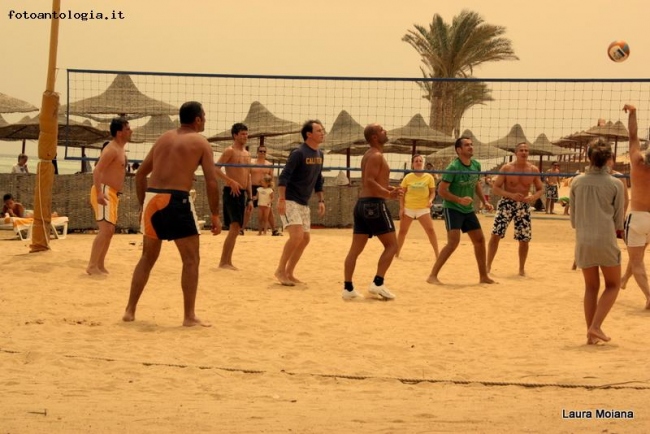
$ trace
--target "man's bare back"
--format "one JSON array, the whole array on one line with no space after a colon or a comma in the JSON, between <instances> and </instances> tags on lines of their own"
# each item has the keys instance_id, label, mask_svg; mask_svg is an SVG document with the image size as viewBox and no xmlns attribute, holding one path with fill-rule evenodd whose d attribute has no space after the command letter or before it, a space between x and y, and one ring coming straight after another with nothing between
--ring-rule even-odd
<instances>
[{"instance_id":1,"label":"man's bare back","mask_svg":"<svg viewBox=\"0 0 650 434\"><path fill-rule=\"evenodd\" d=\"M150 188L172 189L183 191L191 190L194 180L194 173L198 166L202 164L207 152L211 153L211 149L204 136L189 129L181 128L166 132L157 140L152 149L150 163L154 169L147 183ZM137 173L146 172L146 158Z\"/></svg>"}]
</instances>

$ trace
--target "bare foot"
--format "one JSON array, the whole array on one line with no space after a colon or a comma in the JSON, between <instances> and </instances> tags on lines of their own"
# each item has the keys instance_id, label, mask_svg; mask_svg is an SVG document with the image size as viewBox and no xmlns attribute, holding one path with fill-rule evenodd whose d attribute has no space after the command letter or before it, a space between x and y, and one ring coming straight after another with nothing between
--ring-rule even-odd
<instances>
[{"instance_id":1,"label":"bare foot","mask_svg":"<svg viewBox=\"0 0 650 434\"><path fill-rule=\"evenodd\" d=\"M523 270L519 270L519 276L525 277L526 275L525 271Z\"/></svg>"},{"instance_id":2,"label":"bare foot","mask_svg":"<svg viewBox=\"0 0 650 434\"><path fill-rule=\"evenodd\" d=\"M123 316L122 320L126 322L131 322L135 320L135 313L130 311L126 310Z\"/></svg>"},{"instance_id":3,"label":"bare foot","mask_svg":"<svg viewBox=\"0 0 650 434\"><path fill-rule=\"evenodd\" d=\"M224 269L236 271L240 270L239 269L231 264L221 264L220 263L219 268Z\"/></svg>"},{"instance_id":4,"label":"bare foot","mask_svg":"<svg viewBox=\"0 0 650 434\"><path fill-rule=\"evenodd\" d=\"M184 319L183 324L184 327L191 327L199 325L199 326L206 327L211 327L211 324L202 321L198 318L195 316L193 317Z\"/></svg>"},{"instance_id":5,"label":"bare foot","mask_svg":"<svg viewBox=\"0 0 650 434\"><path fill-rule=\"evenodd\" d=\"M577 268L577 266L575 262L573 262L571 269L572 270L576 270Z\"/></svg>"},{"instance_id":6,"label":"bare foot","mask_svg":"<svg viewBox=\"0 0 650 434\"><path fill-rule=\"evenodd\" d=\"M110 274L108 270L107 269L103 267L99 267L100 272L104 274Z\"/></svg>"},{"instance_id":7,"label":"bare foot","mask_svg":"<svg viewBox=\"0 0 650 434\"><path fill-rule=\"evenodd\" d=\"M106 274L103 272L97 267L89 267L86 269L86 273L89 275L97 275Z\"/></svg>"},{"instance_id":8,"label":"bare foot","mask_svg":"<svg viewBox=\"0 0 650 434\"><path fill-rule=\"evenodd\" d=\"M591 337L588 337L587 340L587 345L597 345L603 342L599 339Z\"/></svg>"},{"instance_id":9,"label":"bare foot","mask_svg":"<svg viewBox=\"0 0 650 434\"><path fill-rule=\"evenodd\" d=\"M605 342L610 342L611 338L604 334L604 332L599 328L590 328L587 333L588 342L590 340L601 340Z\"/></svg>"},{"instance_id":10,"label":"bare foot","mask_svg":"<svg viewBox=\"0 0 650 434\"><path fill-rule=\"evenodd\" d=\"M427 283L438 285L443 285L443 284L437 277L437 276L430 275L427 280Z\"/></svg>"},{"instance_id":11,"label":"bare foot","mask_svg":"<svg viewBox=\"0 0 650 434\"><path fill-rule=\"evenodd\" d=\"M479 283L493 284L496 283L495 281L488 276L487 275L482 277L481 276Z\"/></svg>"},{"instance_id":12,"label":"bare foot","mask_svg":"<svg viewBox=\"0 0 650 434\"><path fill-rule=\"evenodd\" d=\"M287 286L295 286L295 283L288 278L284 273L280 271L275 271L274 276L279 280L282 285Z\"/></svg>"},{"instance_id":13,"label":"bare foot","mask_svg":"<svg viewBox=\"0 0 650 434\"><path fill-rule=\"evenodd\" d=\"M288 276L288 279L293 282L297 284L300 284L304 283L295 277L296 276L290 275L292 276Z\"/></svg>"},{"instance_id":14,"label":"bare foot","mask_svg":"<svg viewBox=\"0 0 650 434\"><path fill-rule=\"evenodd\" d=\"M650 299L649 297L646 301L645 309L648 310L650 310Z\"/></svg>"}]
</instances>

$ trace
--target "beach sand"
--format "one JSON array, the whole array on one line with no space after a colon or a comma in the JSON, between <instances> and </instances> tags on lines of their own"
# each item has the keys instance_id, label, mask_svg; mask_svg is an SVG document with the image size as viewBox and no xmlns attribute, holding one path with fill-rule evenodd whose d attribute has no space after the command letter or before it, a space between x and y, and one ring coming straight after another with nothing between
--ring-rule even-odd
<instances>
[{"instance_id":1,"label":"beach sand","mask_svg":"<svg viewBox=\"0 0 650 434\"><path fill-rule=\"evenodd\" d=\"M634 282L623 291L603 327L613 340L605 345L587 346L582 306L583 280L580 271L571 271L575 236L566 217L535 214L526 278L517 275L517 246L510 228L493 265L494 285L480 284L471 244L467 235L439 275L445 287L426 284L434 255L419 224L413 224L400 259L394 260L385 281L398 298L390 302L368 299L357 302L342 302L343 261L351 240L351 229L316 229L295 274L306 283L289 289L272 278L286 237L257 236L252 230L238 239L233 259L240 272L217 269L224 236L203 232L197 314L214 325L210 328L182 328L181 260L173 243L166 243L138 307L136 322L121 322L135 263L139 260L141 235L115 235L106 261L110 276L92 278L84 273L94 235L76 234L51 242L52 251L33 254L7 231L1 232L3 282L0 291L0 432L5 433L164 433L209 432L245 433L476 432L499 433L646 432L650 424L648 358L650 311L643 310L644 298ZM372 238L359 259L354 280L357 288L366 295L382 246ZM596 409L634 411L634 419L596 419ZM592 419L563 419L563 411L592 411ZM442 248L446 241L443 221L433 222ZM491 228L492 217L480 216L486 235ZM625 265L628 257L621 242Z\"/></svg>"}]
</instances>

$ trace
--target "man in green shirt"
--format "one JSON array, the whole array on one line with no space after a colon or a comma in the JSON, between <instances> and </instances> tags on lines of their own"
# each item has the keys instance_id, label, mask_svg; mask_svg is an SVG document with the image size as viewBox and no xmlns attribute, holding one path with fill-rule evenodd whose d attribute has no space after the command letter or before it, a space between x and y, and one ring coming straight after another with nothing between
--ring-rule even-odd
<instances>
[{"instance_id":1,"label":"man in green shirt","mask_svg":"<svg viewBox=\"0 0 650 434\"><path fill-rule=\"evenodd\" d=\"M443 214L445 218L447 233L447 244L441 251L426 282L434 284L442 284L438 278L439 271L459 245L461 231L468 234L473 244L480 275L480 283L495 283L487 274L486 255L486 244L484 235L480 224L473 208L473 200L474 194L478 195L486 210L493 211L492 205L486 201L479 181L480 177L481 166L479 162L472 159L473 153L472 138L462 137L455 142L455 148L458 158L451 162L442 178L438 192L443 199Z\"/></svg>"}]
</instances>

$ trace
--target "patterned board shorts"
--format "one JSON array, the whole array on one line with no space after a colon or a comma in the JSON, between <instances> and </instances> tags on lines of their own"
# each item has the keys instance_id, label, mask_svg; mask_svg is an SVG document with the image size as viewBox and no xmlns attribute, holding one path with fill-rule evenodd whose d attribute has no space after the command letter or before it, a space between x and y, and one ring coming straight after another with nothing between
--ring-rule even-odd
<instances>
[{"instance_id":1,"label":"patterned board shorts","mask_svg":"<svg viewBox=\"0 0 650 434\"><path fill-rule=\"evenodd\" d=\"M280 216L284 230L287 226L294 225L302 225L303 231L306 232L310 232L311 224L311 214L309 206L302 205L294 201L286 200L286 210L285 215Z\"/></svg>"},{"instance_id":2,"label":"patterned board shorts","mask_svg":"<svg viewBox=\"0 0 650 434\"><path fill-rule=\"evenodd\" d=\"M532 237L532 229L530 211L530 204L523 202L519 202L506 198L502 198L498 204L492 232L493 235L497 235L504 239L509 223L514 219L514 240L521 241L529 242Z\"/></svg>"},{"instance_id":3,"label":"patterned board shorts","mask_svg":"<svg viewBox=\"0 0 650 434\"><path fill-rule=\"evenodd\" d=\"M547 199L550 200L557 201L558 199L558 186L556 185L548 185L548 183L545 187L545 194Z\"/></svg>"}]
</instances>

